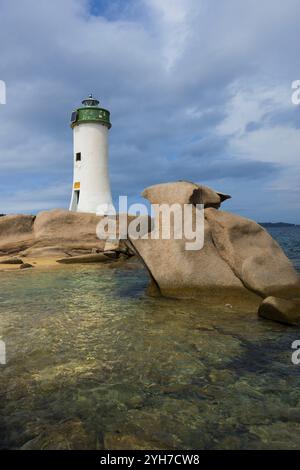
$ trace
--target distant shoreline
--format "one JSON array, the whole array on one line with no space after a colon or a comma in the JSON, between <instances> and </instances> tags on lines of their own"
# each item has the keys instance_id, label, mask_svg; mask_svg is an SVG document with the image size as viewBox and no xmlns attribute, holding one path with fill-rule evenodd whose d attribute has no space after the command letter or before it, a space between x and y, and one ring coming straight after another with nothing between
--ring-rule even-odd
<instances>
[{"instance_id":1,"label":"distant shoreline","mask_svg":"<svg viewBox=\"0 0 300 470\"><path fill-rule=\"evenodd\" d=\"M296 224L281 222L272 223L270 222L258 222L259 224L260 225L266 228L279 227L300 227L300 225Z\"/></svg>"}]
</instances>

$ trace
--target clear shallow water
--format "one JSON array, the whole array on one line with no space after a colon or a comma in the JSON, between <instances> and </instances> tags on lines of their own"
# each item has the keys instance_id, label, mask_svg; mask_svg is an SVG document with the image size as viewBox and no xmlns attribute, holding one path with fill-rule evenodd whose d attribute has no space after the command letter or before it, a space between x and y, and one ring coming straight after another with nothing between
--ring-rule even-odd
<instances>
[{"instance_id":1,"label":"clear shallow water","mask_svg":"<svg viewBox=\"0 0 300 470\"><path fill-rule=\"evenodd\" d=\"M0 335L7 345L7 366L0 366L0 448L93 448L175 448L179 449L260 448L300 448L300 367L291 363L291 343L300 337L300 330L258 319L254 310L242 311L239 306L210 305L204 301L192 302L147 297L144 292L149 279L142 268L131 270L95 266L75 267L49 271L27 271L15 273L0 273ZM299 253L291 243L285 248L299 260Z\"/></svg>"}]
</instances>

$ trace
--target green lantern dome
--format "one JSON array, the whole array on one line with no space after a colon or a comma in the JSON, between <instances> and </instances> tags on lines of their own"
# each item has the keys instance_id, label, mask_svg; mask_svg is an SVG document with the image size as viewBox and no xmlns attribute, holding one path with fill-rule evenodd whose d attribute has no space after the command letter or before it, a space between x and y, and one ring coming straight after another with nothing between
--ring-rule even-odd
<instances>
[{"instance_id":1,"label":"green lantern dome","mask_svg":"<svg viewBox=\"0 0 300 470\"><path fill-rule=\"evenodd\" d=\"M109 129L111 128L110 117L110 113L108 110L98 107L99 101L90 94L89 97L83 100L82 103L85 106L79 108L72 113L71 120L71 126L72 128L79 124L83 123L92 122L96 122L100 123L105 126Z\"/></svg>"}]
</instances>

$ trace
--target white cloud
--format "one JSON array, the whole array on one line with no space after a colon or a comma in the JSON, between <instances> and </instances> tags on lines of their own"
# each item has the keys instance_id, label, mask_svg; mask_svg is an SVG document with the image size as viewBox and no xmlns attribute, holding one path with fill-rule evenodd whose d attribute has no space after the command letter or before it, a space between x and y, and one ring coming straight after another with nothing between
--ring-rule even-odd
<instances>
[{"instance_id":1,"label":"white cloud","mask_svg":"<svg viewBox=\"0 0 300 470\"><path fill-rule=\"evenodd\" d=\"M300 190L300 130L289 123L283 124L270 123L266 118L270 114L274 115L291 111L290 89L282 86L275 86L270 83L269 87L258 87L249 89L234 85L232 93L232 97L226 107L226 117L217 128L219 135L228 136L228 152L239 159L271 163L283 167L280 176L275 176L266 186L265 190L278 191ZM247 130L247 126L253 125L252 131Z\"/></svg>"},{"instance_id":2,"label":"white cloud","mask_svg":"<svg viewBox=\"0 0 300 470\"><path fill-rule=\"evenodd\" d=\"M183 53L186 46L190 29L190 15L193 8L197 6L194 0L144 0L146 5L154 15L154 20L156 24L157 31L159 31L162 43L163 58L166 62L166 70L171 71L172 67Z\"/></svg>"},{"instance_id":3,"label":"white cloud","mask_svg":"<svg viewBox=\"0 0 300 470\"><path fill-rule=\"evenodd\" d=\"M286 87L274 84L270 80L268 85L256 84L255 85L248 84L245 79L245 84L242 82L234 83L230 88L231 99L227 103L225 107L226 117L216 129L221 134L240 134L244 133L247 125L251 123L256 123L260 124L263 117L268 113L273 113L291 109L290 96L290 90Z\"/></svg>"},{"instance_id":4,"label":"white cloud","mask_svg":"<svg viewBox=\"0 0 300 470\"><path fill-rule=\"evenodd\" d=\"M300 158L300 134L299 129L290 128L290 127L277 126L270 128L264 128L260 129L234 137L230 140L229 149L233 154L243 158L264 162L270 162L287 165L289 166L291 171L295 170L297 165L297 169L299 172Z\"/></svg>"}]
</instances>

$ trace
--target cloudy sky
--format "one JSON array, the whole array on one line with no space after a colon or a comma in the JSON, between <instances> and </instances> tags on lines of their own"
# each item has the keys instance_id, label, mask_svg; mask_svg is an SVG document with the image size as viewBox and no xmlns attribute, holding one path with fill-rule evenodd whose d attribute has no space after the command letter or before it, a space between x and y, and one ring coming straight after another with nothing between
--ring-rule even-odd
<instances>
[{"instance_id":1,"label":"cloudy sky","mask_svg":"<svg viewBox=\"0 0 300 470\"><path fill-rule=\"evenodd\" d=\"M70 113L86 95L92 92L99 98L102 106L110 110L113 126L110 132L110 174L114 197L127 194L131 201L140 201L140 193L146 186L162 182L186 179L203 183L233 196L222 208L261 221L283 221L300 223L300 107L291 104L292 82L300 78L299 27L300 15L299 0L150 0L0 0L0 79L7 83L7 105L0 105L0 213L25 212L35 213L43 209L68 207L72 181L72 132L69 126Z\"/></svg>"}]
</instances>

